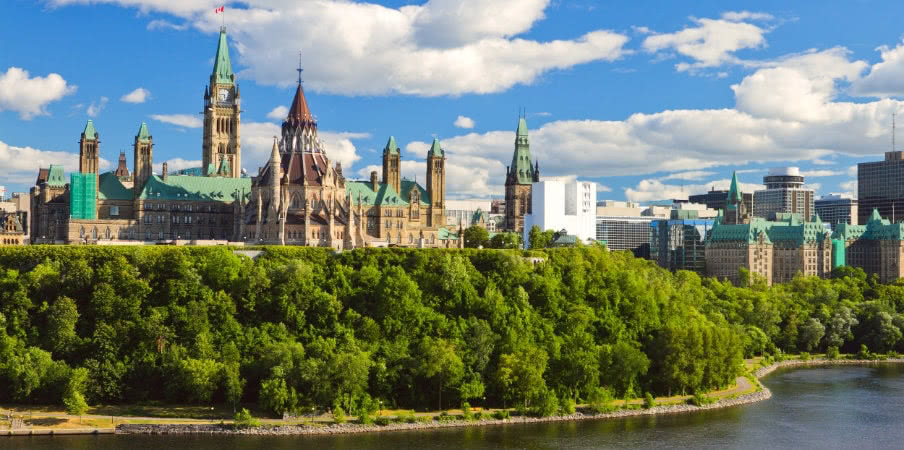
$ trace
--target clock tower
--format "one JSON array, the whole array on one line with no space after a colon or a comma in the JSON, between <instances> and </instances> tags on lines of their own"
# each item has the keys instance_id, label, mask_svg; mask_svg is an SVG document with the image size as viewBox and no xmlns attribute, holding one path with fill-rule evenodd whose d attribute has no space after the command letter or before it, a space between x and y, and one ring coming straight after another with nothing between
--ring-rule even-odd
<instances>
[{"instance_id":1,"label":"clock tower","mask_svg":"<svg viewBox=\"0 0 904 450\"><path fill-rule=\"evenodd\" d=\"M205 87L204 98L204 108L202 170L206 176L241 177L240 120L240 95L231 66L225 27L221 27L214 65L209 84Z\"/></svg>"}]
</instances>

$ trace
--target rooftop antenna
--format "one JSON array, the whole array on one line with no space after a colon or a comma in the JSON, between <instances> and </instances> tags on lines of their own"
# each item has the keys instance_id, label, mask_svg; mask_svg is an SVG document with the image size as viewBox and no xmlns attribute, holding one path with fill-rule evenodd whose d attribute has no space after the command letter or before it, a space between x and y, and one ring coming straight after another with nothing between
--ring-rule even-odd
<instances>
[{"instance_id":1,"label":"rooftop antenna","mask_svg":"<svg viewBox=\"0 0 904 450\"><path fill-rule=\"evenodd\" d=\"M896 112L892 112L892 137L891 135L892 142L892 151L894 152L896 147L895 144L896 124Z\"/></svg>"}]
</instances>

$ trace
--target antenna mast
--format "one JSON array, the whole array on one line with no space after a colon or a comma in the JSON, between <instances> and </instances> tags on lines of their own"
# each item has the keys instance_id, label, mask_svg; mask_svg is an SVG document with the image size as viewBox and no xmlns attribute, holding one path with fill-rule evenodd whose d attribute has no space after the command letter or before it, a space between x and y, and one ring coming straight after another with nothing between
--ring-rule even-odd
<instances>
[{"instance_id":1,"label":"antenna mast","mask_svg":"<svg viewBox=\"0 0 904 450\"><path fill-rule=\"evenodd\" d=\"M302 65L302 55L300 50L299 53L299 64L298 69L296 69L298 73L298 84L301 85L302 83L302 74L303 70Z\"/></svg>"}]
</instances>

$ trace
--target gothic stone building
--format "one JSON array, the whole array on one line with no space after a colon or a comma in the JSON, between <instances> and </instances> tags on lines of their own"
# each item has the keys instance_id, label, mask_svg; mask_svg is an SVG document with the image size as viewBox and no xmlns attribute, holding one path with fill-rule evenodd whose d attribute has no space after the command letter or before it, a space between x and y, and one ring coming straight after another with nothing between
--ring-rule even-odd
<instances>
[{"instance_id":1,"label":"gothic stone building","mask_svg":"<svg viewBox=\"0 0 904 450\"><path fill-rule=\"evenodd\" d=\"M369 180L352 181L345 178L340 163L331 163L323 144L318 137L317 122L311 114L300 79L287 117L282 126L280 139L275 138L269 161L252 180L251 199L245 210L241 232L249 242L333 247L338 249L371 246L449 247L458 245L457 235L445 228L445 157L439 141L435 139L427 157L426 189L415 182L401 178L401 155L394 137L390 137L383 151L382 180L373 171Z\"/></svg>"},{"instance_id":2,"label":"gothic stone building","mask_svg":"<svg viewBox=\"0 0 904 450\"><path fill-rule=\"evenodd\" d=\"M705 244L706 271L708 275L729 280L736 284L740 281L740 269L744 268L752 274L760 275L768 284L790 281L797 274L827 277L832 271L832 242L830 234L817 215L813 221L803 221L797 214L779 214L774 221L767 221L761 218L750 218L738 186L736 173L732 180L725 211L718 216Z\"/></svg>"},{"instance_id":3,"label":"gothic stone building","mask_svg":"<svg viewBox=\"0 0 904 450\"><path fill-rule=\"evenodd\" d=\"M346 248L368 245L457 246L458 235L440 226L444 224L445 158L437 140L428 156L427 189L400 177L400 154L392 137L384 153L383 183L378 183L374 173L369 181L346 181L338 164L332 166L317 133L317 125L307 105L300 81L292 107L282 129L282 138L275 143L269 162L253 179L242 174L240 135L241 94L231 67L225 29L221 29L212 73L203 95L202 167L170 175L164 162L161 175L153 174L154 139L145 123L141 124L133 142L133 172L129 174L122 153L116 171L99 173L100 134L89 119L79 141L79 172L71 174L67 181L62 167L54 166L40 170L35 186L31 190L33 243L163 242L238 241L253 243L313 245Z\"/></svg>"},{"instance_id":4,"label":"gothic stone building","mask_svg":"<svg viewBox=\"0 0 904 450\"><path fill-rule=\"evenodd\" d=\"M882 219L877 209L873 209L872 213L865 225L838 224L832 237L844 252L837 256L844 259L835 265L846 264L850 266L862 268L867 274L877 274L881 283L890 283L904 276L904 223L892 223L886 219Z\"/></svg>"},{"instance_id":5,"label":"gothic stone building","mask_svg":"<svg viewBox=\"0 0 904 450\"><path fill-rule=\"evenodd\" d=\"M505 217L504 228L508 231L512 231L522 234L524 224L524 215L532 213L531 208L532 200L531 195L532 183L539 182L539 168L536 162L532 165L531 160L528 132L525 118L520 117L517 125L514 151L511 166L507 167L507 172L505 184Z\"/></svg>"}]
</instances>

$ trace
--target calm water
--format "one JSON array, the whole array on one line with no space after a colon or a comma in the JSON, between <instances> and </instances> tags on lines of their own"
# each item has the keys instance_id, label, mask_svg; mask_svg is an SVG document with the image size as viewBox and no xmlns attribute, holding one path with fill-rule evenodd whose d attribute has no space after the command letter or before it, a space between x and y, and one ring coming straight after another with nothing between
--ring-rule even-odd
<instances>
[{"instance_id":1,"label":"calm water","mask_svg":"<svg viewBox=\"0 0 904 450\"><path fill-rule=\"evenodd\" d=\"M585 449L608 448L821 448L904 448L904 366L890 366L877 368L851 367L802 369L777 372L763 381L775 394L771 400L752 405L707 412L669 416L529 425L515 425L329 437L197 437L123 436L0 438L0 448L21 449L167 449L190 448L217 450L270 448L275 449L315 448L320 449L396 449L400 448L435 449Z\"/></svg>"}]
</instances>

